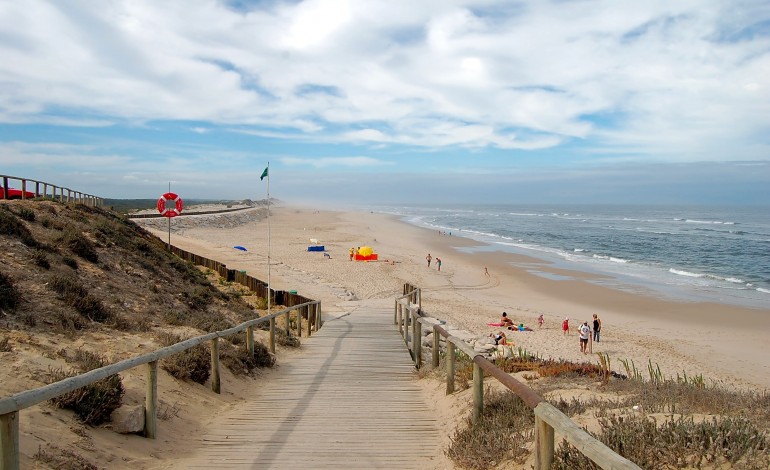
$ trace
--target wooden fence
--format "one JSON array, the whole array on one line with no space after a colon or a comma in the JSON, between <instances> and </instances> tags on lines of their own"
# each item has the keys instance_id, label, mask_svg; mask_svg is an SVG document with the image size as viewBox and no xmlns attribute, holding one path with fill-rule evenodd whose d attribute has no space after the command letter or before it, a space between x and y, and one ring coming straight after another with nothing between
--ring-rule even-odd
<instances>
[{"instance_id":1,"label":"wooden fence","mask_svg":"<svg viewBox=\"0 0 770 470\"><path fill-rule=\"evenodd\" d=\"M456 350L460 350L473 360L473 404L472 417L475 422L482 419L483 405L483 381L485 372L495 378L507 388L521 398L527 406L533 409L535 417L535 470L546 470L551 468L554 456L554 432L557 431L567 441L602 469L625 470L641 470L636 464L621 456L589 434L558 409L544 400L528 387L497 367L460 338L451 335L439 325L435 324L420 316L420 308L413 300L422 298L420 289L405 284L404 295L397 297L395 303L394 322L398 327L414 360L416 369L422 367L422 325L433 328L432 367L439 367L440 336L446 339L446 394L455 392L455 366Z\"/></svg>"},{"instance_id":2,"label":"wooden fence","mask_svg":"<svg viewBox=\"0 0 770 470\"><path fill-rule=\"evenodd\" d=\"M275 339L276 317L284 315L287 334L291 329L290 315L293 310L297 312L295 325L297 336L302 336L303 318L307 320L305 324L307 337L321 327L321 303L296 294L270 290L276 305L283 305L287 308L260 318L250 320L228 329L200 336L133 358L110 365L36 389L26 391L0 399L0 470L18 470L20 465L19 450L19 414L21 410L88 385L112 375L142 365L147 365L147 387L145 399L145 437L154 439L156 435L157 407L157 368L159 360L181 352L206 342L211 341L211 388L216 393L221 393L218 339L246 331L246 347L250 355L254 356L254 343L253 328L260 323L269 322L269 351L275 354ZM184 259L211 269L227 276L233 275L233 280L255 290L259 296L268 291L264 283L241 272L234 273L221 263L172 246L172 251Z\"/></svg>"},{"instance_id":3,"label":"wooden fence","mask_svg":"<svg viewBox=\"0 0 770 470\"><path fill-rule=\"evenodd\" d=\"M16 180L21 182L21 199L28 199L28 192L35 195L31 197L43 197L58 200L63 203L75 202L90 206L104 206L104 200L99 197L48 183L26 178L17 177L5 175L0 175L2 178L2 186L3 190L1 199L10 199L9 188L9 180ZM31 183L34 183L34 191L31 190Z\"/></svg>"}]
</instances>

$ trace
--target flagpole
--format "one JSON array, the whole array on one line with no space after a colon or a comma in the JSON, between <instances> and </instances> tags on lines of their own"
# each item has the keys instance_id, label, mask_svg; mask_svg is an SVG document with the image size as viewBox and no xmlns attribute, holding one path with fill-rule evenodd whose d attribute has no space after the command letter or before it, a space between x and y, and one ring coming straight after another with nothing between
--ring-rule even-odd
<instances>
[{"instance_id":1,"label":"flagpole","mask_svg":"<svg viewBox=\"0 0 770 470\"><path fill-rule=\"evenodd\" d=\"M270 182L269 163L268 161L266 170L267 174L267 210L268 232L268 247L267 256L268 268L267 272L268 274L267 278L268 290L268 296L267 304L268 314L270 314L271 304L271 300L270 275L271 253L271 241L270 218Z\"/></svg>"}]
</instances>

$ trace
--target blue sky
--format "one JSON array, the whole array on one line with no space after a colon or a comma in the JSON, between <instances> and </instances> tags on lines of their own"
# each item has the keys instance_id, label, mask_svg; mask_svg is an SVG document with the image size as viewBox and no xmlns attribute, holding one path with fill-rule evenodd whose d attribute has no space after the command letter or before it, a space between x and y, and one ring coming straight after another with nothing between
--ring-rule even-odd
<instances>
[{"instance_id":1,"label":"blue sky","mask_svg":"<svg viewBox=\"0 0 770 470\"><path fill-rule=\"evenodd\" d=\"M0 2L0 173L51 182L108 198L156 198L171 186L184 198L262 198L267 187L258 177L270 161L272 196L289 201L319 203L479 202L767 204L770 199L770 4L766 1L626 1L570 0L525 2L478 0L141 1L137 0L51 2L34 0Z\"/></svg>"}]
</instances>

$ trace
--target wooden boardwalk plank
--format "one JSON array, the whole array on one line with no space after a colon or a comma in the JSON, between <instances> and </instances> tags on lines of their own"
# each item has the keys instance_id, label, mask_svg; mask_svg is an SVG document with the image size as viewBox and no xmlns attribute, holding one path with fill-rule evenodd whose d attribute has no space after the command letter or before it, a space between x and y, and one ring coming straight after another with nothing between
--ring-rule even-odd
<instances>
[{"instance_id":1,"label":"wooden boardwalk plank","mask_svg":"<svg viewBox=\"0 0 770 470\"><path fill-rule=\"evenodd\" d=\"M392 309L371 305L362 307L349 315L325 323L321 330L308 339L303 339L304 356L284 366L281 374L263 385L251 401L217 420L199 442L190 442L197 450L191 458L180 460L175 468L294 469L305 467L320 468L421 468L440 451L437 424L429 412L414 378L414 368L403 341L392 323Z\"/></svg>"}]
</instances>

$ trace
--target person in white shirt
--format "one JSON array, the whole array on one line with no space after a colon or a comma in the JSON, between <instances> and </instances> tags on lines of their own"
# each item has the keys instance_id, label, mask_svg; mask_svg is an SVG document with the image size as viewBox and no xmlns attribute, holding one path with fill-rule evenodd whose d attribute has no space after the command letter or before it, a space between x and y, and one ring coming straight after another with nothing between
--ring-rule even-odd
<instances>
[{"instance_id":1,"label":"person in white shirt","mask_svg":"<svg viewBox=\"0 0 770 470\"><path fill-rule=\"evenodd\" d=\"M591 331L590 327L588 326L588 322L584 322L579 328L579 333L580 349L583 354L587 354L587 345Z\"/></svg>"}]
</instances>

